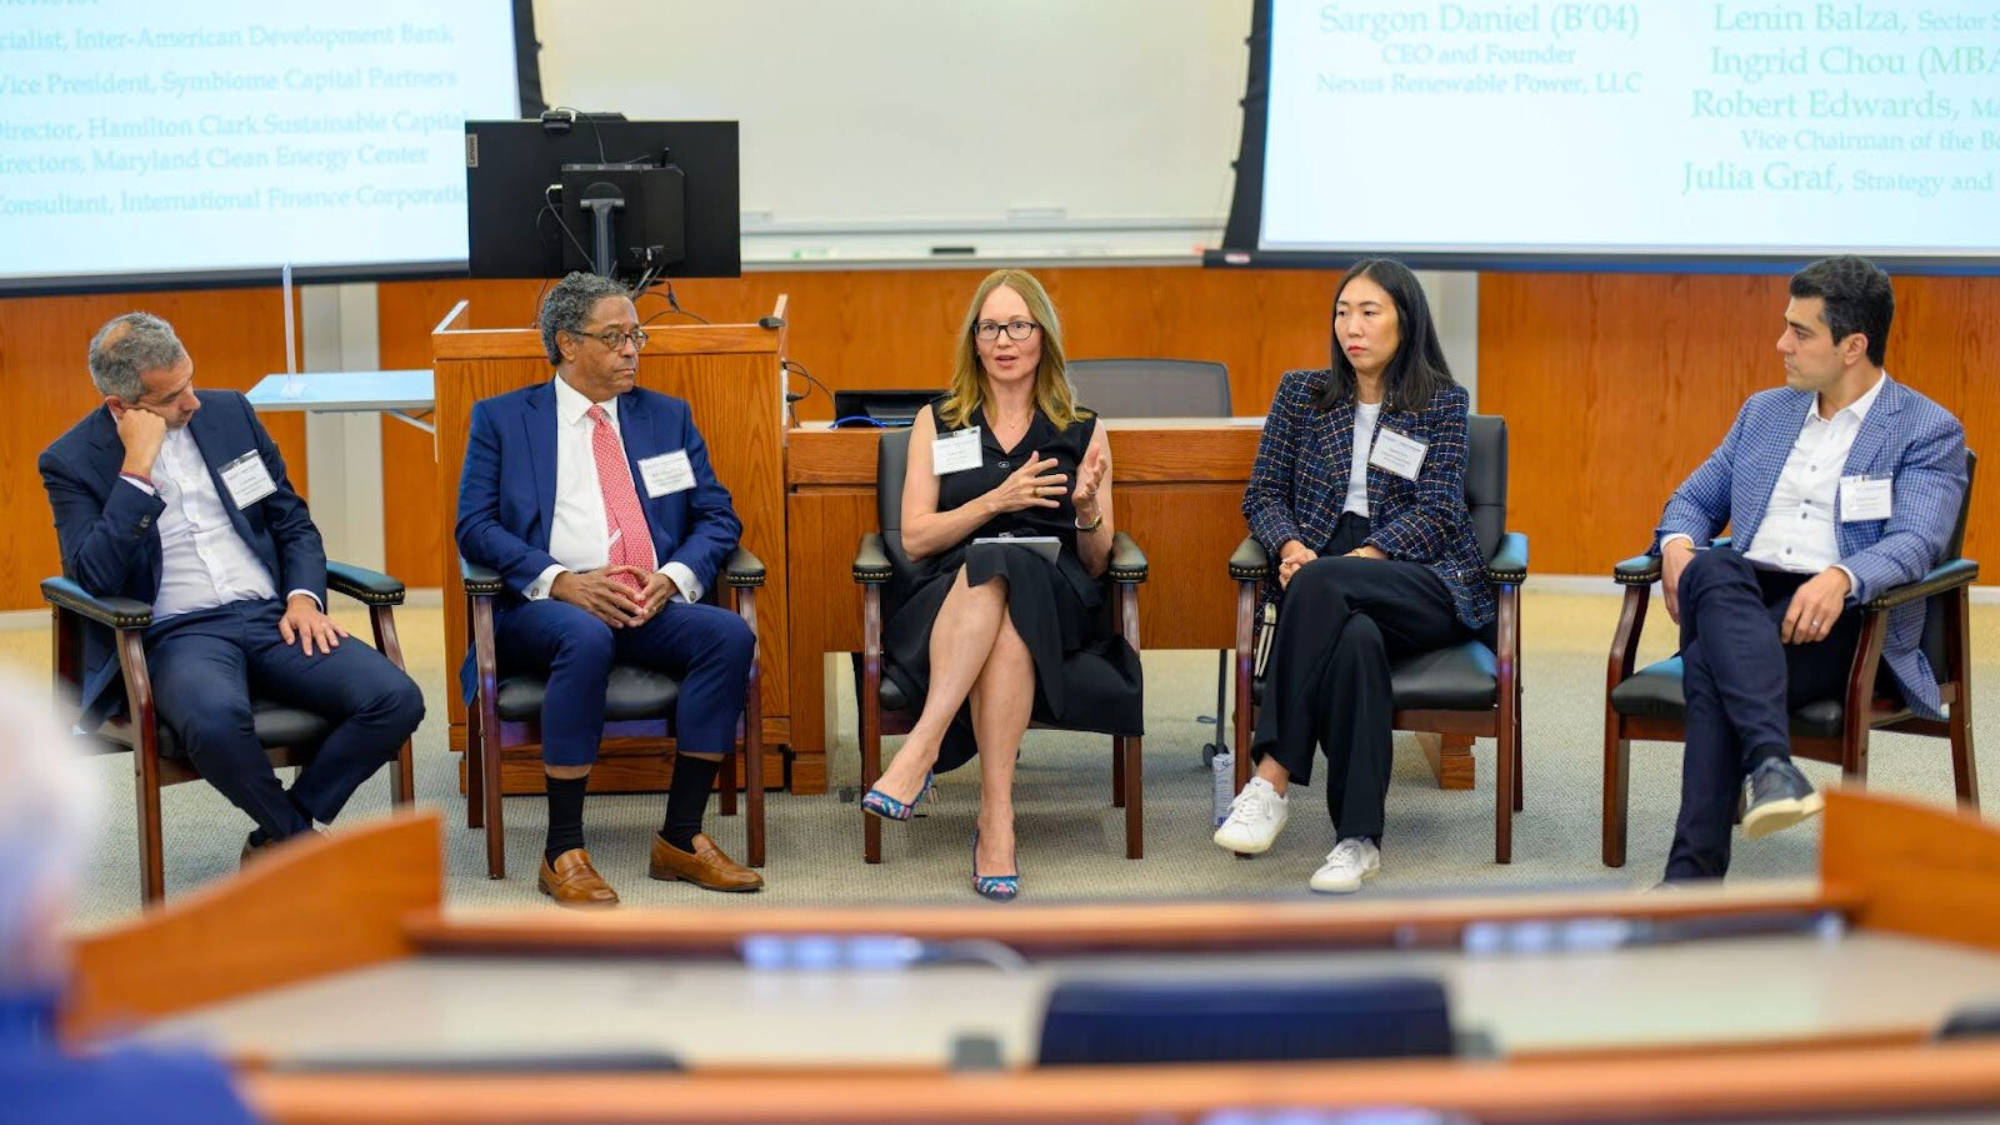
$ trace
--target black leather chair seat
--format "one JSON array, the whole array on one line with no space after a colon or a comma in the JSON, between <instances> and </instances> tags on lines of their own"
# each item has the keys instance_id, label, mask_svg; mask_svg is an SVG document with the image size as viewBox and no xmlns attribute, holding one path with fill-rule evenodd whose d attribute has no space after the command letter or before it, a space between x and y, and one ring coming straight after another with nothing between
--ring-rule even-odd
<instances>
[{"instance_id":1,"label":"black leather chair seat","mask_svg":"<svg viewBox=\"0 0 2000 1125\"><path fill-rule=\"evenodd\" d=\"M1610 702L1616 712L1624 716L1683 721L1685 713L1685 699L1682 682L1683 666L1679 656L1645 666L1611 692ZM1835 739L1841 738L1845 707L1838 698L1811 703L1794 711L1791 717L1790 730L1794 736ZM1897 717L1908 717L1910 713L1905 709Z\"/></svg>"},{"instance_id":2,"label":"black leather chair seat","mask_svg":"<svg viewBox=\"0 0 2000 1125\"><path fill-rule=\"evenodd\" d=\"M1095 721L1095 717L1116 715L1128 707L1134 687L1123 679L1110 661L1094 653L1080 652L1067 657L1064 668L1064 689L1076 721L1065 724L1065 729L1116 734L1105 724ZM923 700L907 698L893 678L885 674L881 680L879 699L881 709L886 712L920 712Z\"/></svg>"},{"instance_id":3,"label":"black leather chair seat","mask_svg":"<svg viewBox=\"0 0 2000 1125\"><path fill-rule=\"evenodd\" d=\"M678 679L658 670L630 665L615 665L609 675L606 690L606 721L621 721L670 717L678 696ZM539 721L547 687L546 679L533 676L516 676L502 679L497 684L495 703L498 718L504 722Z\"/></svg>"},{"instance_id":4,"label":"black leather chair seat","mask_svg":"<svg viewBox=\"0 0 2000 1125\"><path fill-rule=\"evenodd\" d=\"M333 729L335 724L318 714L269 700L258 699L252 701L254 729L261 745L265 748L311 746L321 742ZM169 726L161 723L157 733L160 754L183 759L187 753Z\"/></svg>"},{"instance_id":5,"label":"black leather chair seat","mask_svg":"<svg viewBox=\"0 0 2000 1125\"><path fill-rule=\"evenodd\" d=\"M1456 645L1406 658L1391 665L1391 685L1396 710L1478 710L1494 707L1497 700L1497 668L1493 650L1477 640L1468 640ZM1253 702L1262 705L1265 683L1260 679L1252 683Z\"/></svg>"}]
</instances>

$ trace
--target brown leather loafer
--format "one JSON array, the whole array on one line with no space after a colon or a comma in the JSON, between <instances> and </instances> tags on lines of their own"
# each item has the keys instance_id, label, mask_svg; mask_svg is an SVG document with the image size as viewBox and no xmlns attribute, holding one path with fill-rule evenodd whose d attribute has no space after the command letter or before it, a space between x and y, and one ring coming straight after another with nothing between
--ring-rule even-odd
<instances>
[{"instance_id":1,"label":"brown leather loafer","mask_svg":"<svg viewBox=\"0 0 2000 1125\"><path fill-rule=\"evenodd\" d=\"M657 880L685 880L707 889L726 892L746 892L760 889L764 882L761 875L735 862L722 852L706 834L697 834L693 840L695 850L691 853L674 847L656 833L652 842L649 869L650 877Z\"/></svg>"},{"instance_id":2,"label":"brown leather loafer","mask_svg":"<svg viewBox=\"0 0 2000 1125\"><path fill-rule=\"evenodd\" d=\"M541 892L552 897L559 906L584 909L608 908L619 904L619 897L595 869L586 850L578 848L561 853L552 864L545 858L538 873L538 887Z\"/></svg>"}]
</instances>

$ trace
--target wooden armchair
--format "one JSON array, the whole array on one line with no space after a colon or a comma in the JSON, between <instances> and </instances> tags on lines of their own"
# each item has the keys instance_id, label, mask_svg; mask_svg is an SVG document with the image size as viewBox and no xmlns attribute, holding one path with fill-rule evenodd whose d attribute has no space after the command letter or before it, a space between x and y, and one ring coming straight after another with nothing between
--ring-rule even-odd
<instances>
[{"instance_id":1,"label":"wooden armchair","mask_svg":"<svg viewBox=\"0 0 2000 1125\"><path fill-rule=\"evenodd\" d=\"M41 582L42 595L52 608L55 682L60 696L76 698L82 683L83 630L91 623L112 629L126 691L126 716L105 721L92 735L106 750L133 752L143 902L150 905L164 898L163 840L160 792L163 787L201 779L171 731L158 724L143 639L152 621L151 606L131 598L94 596L67 578L48 578ZM304 767L334 726L318 714L267 699L252 697L254 729L275 767ZM368 605L375 647L400 670L404 665L392 609L403 602L406 589L398 579L359 567L328 560L327 588ZM406 740L391 773L392 800L399 805L409 805L414 797L412 749Z\"/></svg>"},{"instance_id":2,"label":"wooden armchair","mask_svg":"<svg viewBox=\"0 0 2000 1125\"><path fill-rule=\"evenodd\" d=\"M504 587L498 572L462 560L462 575L474 647L475 695L468 705L467 827L484 829L489 878L505 878L505 855L502 813L502 759L508 757L539 759L540 716L547 685L545 677L522 675L498 676L493 603ZM613 666L607 687L604 739L655 739L671 754L674 714L680 684L678 678L654 668L620 664ZM745 700L745 719L739 727L742 753L726 762L718 775L723 816L737 815L737 769L744 769L748 788L748 864L760 868L765 862L765 821L760 670L753 659ZM708 600L717 597L721 586L730 588L735 610L756 634L755 591L767 578L763 562L739 545L725 561L719 584L708 592Z\"/></svg>"},{"instance_id":3,"label":"wooden armchair","mask_svg":"<svg viewBox=\"0 0 2000 1125\"><path fill-rule=\"evenodd\" d=\"M1497 598L1497 619L1486 636L1395 661L1391 669L1395 730L1492 738L1496 741L1494 850L1496 863L1512 862L1512 814L1524 808L1521 721L1519 591L1528 574L1528 538L1522 533L1505 531L1507 492L1507 432L1503 418L1475 414L1468 419L1465 494L1480 545L1488 557L1487 578ZM1235 785L1239 793L1250 777L1250 745L1264 682L1254 677L1258 589L1270 571L1266 549L1253 537L1246 538L1229 561L1229 575L1237 584L1237 698L1240 702L1235 715Z\"/></svg>"},{"instance_id":4,"label":"wooden armchair","mask_svg":"<svg viewBox=\"0 0 2000 1125\"><path fill-rule=\"evenodd\" d=\"M1944 561L1919 580L1881 593L1860 608L1867 612L1842 698L1816 701L1792 712L1790 730L1794 755L1840 765L1846 778L1866 782L1870 733L1879 729L1949 739L1958 802L1976 811L1978 807L1977 777L1970 716L1968 586L1978 578L1978 563L1960 557L1971 505L1974 456L1968 451L1968 485ZM1677 655L1635 671L1637 649L1647 615L1652 584L1660 579L1661 564L1656 556L1642 555L1617 563L1612 576L1625 588L1624 602L1609 653L1604 734L1602 860L1606 866L1623 867L1627 854L1630 745L1633 740L1685 742L1681 659ZM1889 610L1921 600L1927 605L1922 646L1935 674L1949 718L1939 721L1915 716L1888 685L1878 682ZM1728 547L1730 539L1715 539L1714 546Z\"/></svg>"},{"instance_id":5,"label":"wooden armchair","mask_svg":"<svg viewBox=\"0 0 2000 1125\"><path fill-rule=\"evenodd\" d=\"M908 578L916 568L902 548L900 525L903 483L907 467L909 432L902 430L883 433L878 454L877 499L882 531L863 536L853 567L853 578L864 587L864 645L858 689L863 790L873 786L881 772L881 738L886 734L904 734L911 729L924 701L905 699L893 681L882 677L882 588L897 578ZM1127 858L1142 859L1144 850L1141 737L1112 736L1112 804L1125 810ZM1140 647L1137 587L1147 579L1147 559L1129 535L1116 533L1108 573L1113 595L1111 611L1118 628L1135 653ZM864 813L864 859L871 864L881 862L881 823ZM1102 678L1091 675L1104 662L1086 654L1073 662L1074 683L1113 678L1106 667Z\"/></svg>"}]
</instances>

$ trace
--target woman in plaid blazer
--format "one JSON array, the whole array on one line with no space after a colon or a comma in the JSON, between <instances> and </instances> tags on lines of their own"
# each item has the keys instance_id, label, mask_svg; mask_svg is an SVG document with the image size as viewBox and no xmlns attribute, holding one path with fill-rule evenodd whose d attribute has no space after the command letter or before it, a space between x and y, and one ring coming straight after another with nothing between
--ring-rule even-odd
<instances>
[{"instance_id":1,"label":"woman in plaid blazer","mask_svg":"<svg viewBox=\"0 0 2000 1125\"><path fill-rule=\"evenodd\" d=\"M1214 837L1218 846L1251 855L1267 850L1288 818L1287 788L1310 782L1316 745L1327 755L1327 804L1339 841L1309 882L1313 890L1347 894L1378 872L1392 737L1391 660L1454 643L1488 625L1496 613L1463 491L1468 394L1452 380L1422 289L1408 268L1390 259L1357 262L1342 279L1334 300L1332 368L1286 374L1269 414L1242 509L1252 533L1279 562L1265 599L1283 604L1265 675L1263 704L1252 748L1259 766Z\"/></svg>"}]
</instances>

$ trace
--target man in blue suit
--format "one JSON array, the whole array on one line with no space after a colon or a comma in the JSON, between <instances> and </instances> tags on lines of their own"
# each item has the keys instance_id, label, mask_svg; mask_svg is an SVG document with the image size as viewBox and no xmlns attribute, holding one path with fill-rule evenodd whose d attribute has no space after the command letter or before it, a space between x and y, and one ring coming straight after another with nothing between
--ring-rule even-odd
<instances>
[{"instance_id":1,"label":"man in blue suit","mask_svg":"<svg viewBox=\"0 0 2000 1125\"><path fill-rule=\"evenodd\" d=\"M742 531L684 400L634 387L639 353L647 340L627 290L609 279L573 272L550 290L539 323L554 379L483 401L473 408L455 534L463 558L501 573L506 587L494 620L501 673L522 672L548 677L541 724L550 822L537 886L562 906L615 906L618 896L595 869L584 845L583 800L602 734L608 674L615 662L659 666L681 677L676 712L677 752L663 827L652 841L649 875L721 891L756 891L762 876L732 861L702 830L702 816L722 758L734 749L756 638L739 615L701 601ZM462 675L468 701L474 690L470 653Z\"/></svg>"},{"instance_id":2,"label":"man in blue suit","mask_svg":"<svg viewBox=\"0 0 2000 1125\"><path fill-rule=\"evenodd\" d=\"M1741 799L1745 837L1753 840L1813 816L1824 801L1789 759L1789 715L1798 705L1842 694L1863 621L1857 605L1923 575L1941 559L1969 482L1963 426L1940 406L1889 378L1882 368L1894 302L1889 277L1866 259L1844 255L1815 262L1793 276L1778 349L1784 359L1787 387L1757 393L1746 402L1722 444L1674 493L1655 533L1667 609L1680 626L1686 712L1681 810L1666 871L1668 882L1724 876L1728 867L1732 813ZM1919 715L1942 718L1936 678L1919 647L1925 609L1918 602L1892 611L1882 657L1906 703ZM1727 523L1734 524L1731 550L1704 547Z\"/></svg>"},{"instance_id":3,"label":"man in blue suit","mask_svg":"<svg viewBox=\"0 0 2000 1125\"><path fill-rule=\"evenodd\" d=\"M89 369L104 403L51 445L38 460L59 537L64 573L94 595L129 597L151 605L153 622L144 637L157 714L201 775L256 822L242 854L332 821L356 788L397 753L424 717L424 703L414 682L379 653L355 641L324 612L326 562L321 537L288 481L281 455L241 393L195 391L194 363L167 321L137 311L110 320L90 342ZM280 784L253 728L251 685L260 694L324 715L338 724L288 791ZM92 626L84 649L83 726L92 726L125 710L125 692L109 630Z\"/></svg>"}]
</instances>

